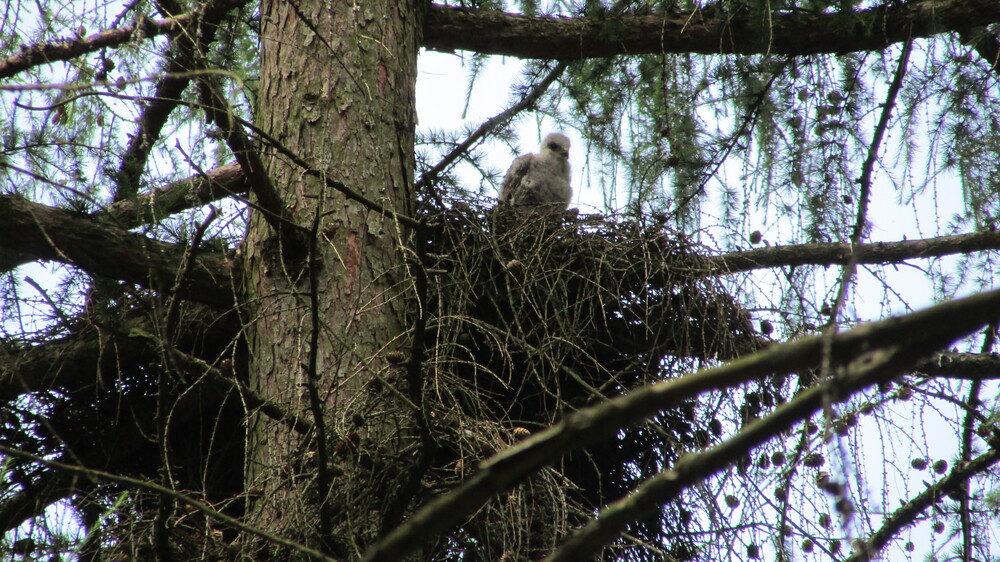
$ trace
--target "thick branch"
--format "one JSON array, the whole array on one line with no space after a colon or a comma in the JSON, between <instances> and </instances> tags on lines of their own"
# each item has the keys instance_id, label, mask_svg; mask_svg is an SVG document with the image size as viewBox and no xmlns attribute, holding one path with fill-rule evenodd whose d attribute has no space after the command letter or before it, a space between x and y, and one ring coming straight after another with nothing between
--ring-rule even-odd
<instances>
[{"instance_id":1,"label":"thick branch","mask_svg":"<svg viewBox=\"0 0 1000 562\"><path fill-rule=\"evenodd\" d=\"M142 343L134 339L122 338L113 340L113 350L107 346L112 342L103 340L100 333L92 331L82 335L76 335L15 351L5 352L0 358L0 403L6 403L26 393L43 391L54 388L74 389L95 384L95 366L101 366L104 358L104 364L114 366L121 364L139 365L146 364L156 359Z\"/></svg>"},{"instance_id":2,"label":"thick branch","mask_svg":"<svg viewBox=\"0 0 1000 562\"><path fill-rule=\"evenodd\" d=\"M699 454L693 454L680 458L673 467L643 482L636 490L601 510L598 516L582 528L546 560L546 562L567 562L590 559L624 530L628 524L649 511L678 498L684 490L729 467L738 459L748 454L756 447L812 415L822 407L830 390L824 385L816 385L800 394L771 414L748 425L736 436ZM829 397L835 401L847 400L851 394L902 373L912 361L917 349L903 346L861 356L846 367L836 380L837 395Z\"/></svg>"},{"instance_id":3,"label":"thick branch","mask_svg":"<svg viewBox=\"0 0 1000 562\"><path fill-rule=\"evenodd\" d=\"M784 266L846 264L851 258L851 247L847 243L819 243L770 247L727 254L705 258L712 274L734 273L764 268ZM919 240L895 242L879 242L862 245L856 248L858 264L875 264L898 263L906 260L931 258L960 253L1000 249L1000 231L985 231L971 234L945 236Z\"/></svg>"},{"instance_id":4,"label":"thick branch","mask_svg":"<svg viewBox=\"0 0 1000 562\"><path fill-rule=\"evenodd\" d=\"M164 344L147 332L151 327L142 322L123 326L120 333L88 329L60 340L50 341L24 349L0 354L0 403L11 401L24 394L57 388L74 389L95 384L95 372L107 378L103 381L107 385L120 376L120 365L143 366L161 360ZM247 408L258 409L270 418L285 424L302 435L313 431L310 421L279 405L265 399L242 383L232 372L232 362L223 362L217 368L203 359L171 347L168 352L173 365L189 380L209 385L220 396L230 392L238 392ZM183 327L175 339L175 344L188 348L201 344L216 349L224 348L239 329L231 323L235 318L200 305L184 313ZM202 318L211 318L212 322L200 323Z\"/></svg>"},{"instance_id":5,"label":"thick branch","mask_svg":"<svg viewBox=\"0 0 1000 562\"><path fill-rule=\"evenodd\" d=\"M576 59L631 54L664 53L764 53L794 55L876 50L912 37L923 37L970 28L1000 21L995 0L928 0L889 8L872 8L849 15L792 13L767 15L767 20L752 21L746 16L705 10L677 15L622 16L611 18L577 18L531 17L492 11L433 6L428 10L425 23L423 46L442 51L464 50L525 58ZM21 53L0 62L0 78L10 77L33 66L72 59L81 55L126 43L137 38L176 33L199 14L191 13L160 21L146 20L138 24L77 39L37 44L23 49ZM246 4L246 0L230 0L222 4L228 10Z\"/></svg>"},{"instance_id":6,"label":"thick branch","mask_svg":"<svg viewBox=\"0 0 1000 562\"><path fill-rule=\"evenodd\" d=\"M170 215L234 195L245 195L248 191L248 185L238 163L232 163L208 171L203 175L199 174L170 184L164 187L138 196L132 199L116 202L106 209L92 215L95 219L105 220L123 228L132 228L156 222Z\"/></svg>"},{"instance_id":7,"label":"thick branch","mask_svg":"<svg viewBox=\"0 0 1000 562\"><path fill-rule=\"evenodd\" d=\"M1000 379L1000 356L994 353L980 354L949 352L943 352L918 363L914 367L914 371L933 377L944 377L976 381Z\"/></svg>"},{"instance_id":8,"label":"thick branch","mask_svg":"<svg viewBox=\"0 0 1000 562\"><path fill-rule=\"evenodd\" d=\"M15 196L0 196L0 246L31 254L35 260L51 260L73 265L92 273L153 289L168 288L172 282L183 258L184 248L156 240L112 226L98 224L90 218L59 209L34 203ZM211 252L199 252L188 282L177 292L186 299L219 306L229 306L233 304L231 265L225 257Z\"/></svg>"},{"instance_id":9,"label":"thick branch","mask_svg":"<svg viewBox=\"0 0 1000 562\"><path fill-rule=\"evenodd\" d=\"M639 423L663 409L675 406L706 391L733 388L749 380L818 366L825 349L830 349L833 366L858 362L858 376L835 386L844 392L835 399L847 398L852 391L877 382L886 373L910 367L918 360L1000 317L1000 290L946 303L907 315L870 324L826 338L815 336L780 345L720 367L638 389L625 396L571 414L557 425L482 463L480 470L457 489L432 501L368 552L364 560L399 560L418 547L427 537L436 535L465 519L498 492L507 489L528 475L570 451L612 436L621 429ZM886 368L866 368L868 360L882 366Z\"/></svg>"},{"instance_id":10,"label":"thick branch","mask_svg":"<svg viewBox=\"0 0 1000 562\"><path fill-rule=\"evenodd\" d=\"M18 248L8 247L4 247L0 244L0 273L6 273L20 266L33 261L36 259L31 253Z\"/></svg>"},{"instance_id":11,"label":"thick branch","mask_svg":"<svg viewBox=\"0 0 1000 562\"><path fill-rule=\"evenodd\" d=\"M966 29L1000 21L1000 11L995 0L928 0L856 11L850 14L812 13L764 13L756 16L723 12L713 8L677 15L657 15L565 18L555 17L531 17L500 12L439 6L432 6L426 16L423 45L431 49L445 51L462 50L527 58L568 59L659 53L745 54L800 55L876 50L904 40Z\"/></svg>"},{"instance_id":12,"label":"thick branch","mask_svg":"<svg viewBox=\"0 0 1000 562\"><path fill-rule=\"evenodd\" d=\"M141 338L127 336L134 331L139 334L155 331L159 328L151 323L144 312L131 308L127 317L100 328L91 324L85 315L71 321L73 325L63 326L71 331L66 336L41 342L0 347L0 403L12 400L25 393L45 391L57 388L72 392L96 384L114 385L122 375L122 366L131 365L137 373L140 367L160 362L162 355ZM173 340L175 348L214 364L232 348L241 328L240 320L235 313L189 302L183 308ZM191 381L202 375L204 370L200 368L192 371Z\"/></svg>"}]
</instances>

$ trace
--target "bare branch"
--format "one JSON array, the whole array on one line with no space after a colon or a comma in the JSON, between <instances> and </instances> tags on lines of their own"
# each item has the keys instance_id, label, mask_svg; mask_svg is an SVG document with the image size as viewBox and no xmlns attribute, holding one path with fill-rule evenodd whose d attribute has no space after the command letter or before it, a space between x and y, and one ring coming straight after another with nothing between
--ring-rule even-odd
<instances>
[{"instance_id":1,"label":"bare branch","mask_svg":"<svg viewBox=\"0 0 1000 562\"><path fill-rule=\"evenodd\" d=\"M568 415L562 422L483 462L478 472L453 491L432 501L365 554L366 561L385 561L402 559L420 545L426 537L433 536L462 521L497 493L512 486L523 478L570 451L612 436L621 429L639 423L658 412L708 391L732 388L757 377L770 376L818 366L828 343L834 366L851 366L835 386L840 392L834 399L842 400L859 390L910 367L918 360L1000 317L1000 289L941 304L918 312L866 325L828 337L813 336L776 346L726 365L635 390L629 394ZM779 410L783 416L800 416L807 410L820 407L825 388L816 387L800 404L801 410ZM764 434L756 429L730 451L748 449ZM782 416L776 423L782 424L788 421ZM587 556L565 558L579 561ZM583 544L590 545L592 539L588 536ZM713 457L712 462L719 462L723 457Z\"/></svg>"},{"instance_id":2,"label":"bare branch","mask_svg":"<svg viewBox=\"0 0 1000 562\"><path fill-rule=\"evenodd\" d=\"M171 360L186 373L205 378L203 380L216 389L224 391L235 391L241 395L247 407L251 409L258 409L267 416L276 421L281 422L300 434L307 435L313 431L313 424L309 419L295 415L279 405L264 398L258 393L241 382L231 373L224 373L225 369L221 367L217 368L200 359L181 352L170 347L167 351ZM132 331L133 336L145 340L146 344L152 348L163 347L163 342L147 332Z\"/></svg>"},{"instance_id":3,"label":"bare branch","mask_svg":"<svg viewBox=\"0 0 1000 562\"><path fill-rule=\"evenodd\" d=\"M228 102L211 76L203 76L200 81L202 96L205 101L204 108L208 116L221 131L222 135L240 166L251 190L255 196L262 216L276 233L283 239L282 251L303 252L307 244L305 237L307 233L304 229L296 224L290 210L280 196L265 168L259 153L244 130Z\"/></svg>"},{"instance_id":4,"label":"bare branch","mask_svg":"<svg viewBox=\"0 0 1000 562\"><path fill-rule=\"evenodd\" d=\"M445 51L462 50L524 58L571 59L659 53L803 55L878 50L903 40L962 30L1000 21L1000 15L995 0L925 0L866 9L844 14L830 13L730 13L711 8L680 14L607 17L531 17L494 11L438 6L431 6L426 16L423 45L431 49Z\"/></svg>"},{"instance_id":5,"label":"bare branch","mask_svg":"<svg viewBox=\"0 0 1000 562\"><path fill-rule=\"evenodd\" d=\"M926 375L936 377L943 377L976 381L1000 379L1000 356L994 353L984 354L975 354L951 352L944 352L933 356L915 365L913 370Z\"/></svg>"},{"instance_id":6,"label":"bare branch","mask_svg":"<svg viewBox=\"0 0 1000 562\"><path fill-rule=\"evenodd\" d=\"M851 246L845 243L818 243L769 247L732 253L704 258L710 274L735 273L765 268L785 266L846 264L851 258ZM985 231L970 234L946 236L910 241L868 243L854 248L858 264L876 264L897 263L912 259L925 259L955 254L1000 249L1000 231Z\"/></svg>"},{"instance_id":7,"label":"bare branch","mask_svg":"<svg viewBox=\"0 0 1000 562\"><path fill-rule=\"evenodd\" d=\"M856 550L845 562L866 562L872 559L899 531L913 523L916 518L929 507L949 494L958 490L971 478L986 471L1000 460L1000 443L995 437L990 441L991 449L979 457L956 466L951 473L908 502L887 518L880 529L871 536L862 548Z\"/></svg>"},{"instance_id":8,"label":"bare branch","mask_svg":"<svg viewBox=\"0 0 1000 562\"><path fill-rule=\"evenodd\" d=\"M892 112L895 107L898 94L902 86L912 48L912 39L907 39L904 43L893 78L886 95L886 99L882 106L882 110L871 141L859 181L860 187L858 198L858 208L855 225L851 237L851 244L860 245L865 236L869 204L871 195L872 179L874 170L885 133L888 127ZM846 292L846 275L841 289ZM853 262L850 267L852 271L857 262Z\"/></svg>"},{"instance_id":9,"label":"bare branch","mask_svg":"<svg viewBox=\"0 0 1000 562\"><path fill-rule=\"evenodd\" d=\"M275 138L271 136L264 131L250 124L240 121L245 125L251 127L264 143L276 150L302 169L305 174L323 181L324 185L342 194L348 199L355 201L372 210L386 217L412 228L424 228L423 223L417 219L383 206L365 196L339 181L330 178L328 174L312 166L302 158L286 147Z\"/></svg>"},{"instance_id":10,"label":"bare branch","mask_svg":"<svg viewBox=\"0 0 1000 562\"><path fill-rule=\"evenodd\" d=\"M771 414L748 425L737 435L725 442L701 453L682 457L673 467L645 481L632 493L602 509L598 516L572 536L565 544L547 558L545 562L565 562L590 559L625 529L629 523L649 511L678 498L684 490L728 468L738 459L748 454L756 447L812 415L823 406L828 391L825 385L817 385L801 393ZM845 400L854 393L881 381L888 380L904 371L911 361L914 350L901 347L894 347L863 355L849 364L836 377L837 396L831 397L835 401Z\"/></svg>"},{"instance_id":11,"label":"bare branch","mask_svg":"<svg viewBox=\"0 0 1000 562\"><path fill-rule=\"evenodd\" d=\"M871 141L859 181L860 186L855 223L849 241L851 252L847 263L843 265L836 294L830 315L831 320L823 331L829 335L839 330L838 320L855 277L860 259L859 253L855 251L861 246L867 235L868 215L873 171L892 112L905 75L912 48L913 40L908 38L904 43L891 84L886 95L886 100L882 105L882 110ZM822 368L823 373L827 373L828 365L824 364ZM828 406L825 415L833 416ZM824 376L828 382L833 379Z\"/></svg>"}]
</instances>

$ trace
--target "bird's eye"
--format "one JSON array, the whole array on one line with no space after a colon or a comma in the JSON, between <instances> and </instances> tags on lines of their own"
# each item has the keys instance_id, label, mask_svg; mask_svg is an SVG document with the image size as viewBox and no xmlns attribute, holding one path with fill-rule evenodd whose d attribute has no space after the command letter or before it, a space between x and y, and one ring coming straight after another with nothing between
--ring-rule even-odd
<instances>
[{"instance_id":1,"label":"bird's eye","mask_svg":"<svg viewBox=\"0 0 1000 562\"><path fill-rule=\"evenodd\" d=\"M559 150L559 145L555 143L550 143L549 147L551 151L552 150Z\"/></svg>"}]
</instances>

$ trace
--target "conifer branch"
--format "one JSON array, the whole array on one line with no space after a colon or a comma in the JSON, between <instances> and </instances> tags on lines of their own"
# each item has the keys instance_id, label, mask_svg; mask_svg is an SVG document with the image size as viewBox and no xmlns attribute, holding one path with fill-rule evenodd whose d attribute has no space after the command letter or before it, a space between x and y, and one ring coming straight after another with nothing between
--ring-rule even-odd
<instances>
[{"instance_id":1,"label":"conifer branch","mask_svg":"<svg viewBox=\"0 0 1000 562\"><path fill-rule=\"evenodd\" d=\"M47 466L58 472L69 474L98 481L105 481L170 496L180 503L194 509L210 518L235 529L249 533L272 543L284 546L297 552L312 560L335 562L336 560L299 543L281 537L259 528L248 525L234 518L224 514L203 503L177 491L149 481L109 473L102 471L51 460L11 447L0 445L0 451L3 455Z\"/></svg>"},{"instance_id":2,"label":"conifer branch","mask_svg":"<svg viewBox=\"0 0 1000 562\"><path fill-rule=\"evenodd\" d=\"M744 272L758 269L778 267L794 267L802 265L831 265L846 264L851 258L851 246L846 243L816 243L767 247L707 257L701 265L706 268L706 275ZM956 254L1000 249L1000 231L993 230L968 234L944 236L917 240L906 240L894 242L877 242L860 245L854 248L858 264L880 264L899 263L913 259L926 259Z\"/></svg>"},{"instance_id":3,"label":"conifer branch","mask_svg":"<svg viewBox=\"0 0 1000 562\"><path fill-rule=\"evenodd\" d=\"M249 189L246 179L237 163L230 163L175 182L128 200L121 200L92 215L94 219L113 223L123 228L131 228L151 223L173 214L235 195L245 195Z\"/></svg>"},{"instance_id":4,"label":"conifer branch","mask_svg":"<svg viewBox=\"0 0 1000 562\"><path fill-rule=\"evenodd\" d=\"M17 196L0 196L0 247L19 251L33 260L51 260L79 267L92 273L154 289L164 289L171 284L182 262L185 250L183 246L159 241L111 225L101 224L87 216L31 202ZM231 275L231 265L225 257L215 253L201 252L192 267L189 281L178 293L186 299L222 306L231 306L233 302Z\"/></svg>"},{"instance_id":5,"label":"conifer branch","mask_svg":"<svg viewBox=\"0 0 1000 562\"><path fill-rule=\"evenodd\" d=\"M428 48L441 51L465 50L474 52L518 57L570 60L609 56L666 53L804 55L878 50L912 37L917 38L963 30L1000 21L996 0L925 0L911 3L897 3L844 13L773 12L740 13L726 12L713 7L677 14L582 17L532 17L495 11L432 5L426 16L423 44Z\"/></svg>"},{"instance_id":6,"label":"conifer branch","mask_svg":"<svg viewBox=\"0 0 1000 562\"><path fill-rule=\"evenodd\" d=\"M199 11L192 12L163 20L141 20L136 24L75 39L69 39L53 42L45 42L22 47L21 53L0 61L0 79L7 78L33 67L60 61L71 60L82 55L102 49L121 45L142 38L147 38L162 35L176 35L205 12ZM246 4L248 0L223 0L214 5L218 10L227 11Z\"/></svg>"},{"instance_id":7,"label":"conifer branch","mask_svg":"<svg viewBox=\"0 0 1000 562\"><path fill-rule=\"evenodd\" d=\"M985 453L969 461L956 466L948 475L929 487L888 516L882 526L844 562L866 562L873 559L888 543L896 534L913 523L921 513L948 495L960 489L969 479L988 470L1000 460L1000 441L995 436L990 439L991 448Z\"/></svg>"},{"instance_id":8,"label":"conifer branch","mask_svg":"<svg viewBox=\"0 0 1000 562\"><path fill-rule=\"evenodd\" d=\"M155 142L160 138L161 131L173 109L177 107L182 93L187 87L192 77L189 72L195 70L195 62L214 40L218 25L227 12L228 0L211 0L195 13L200 16L190 20L190 24L181 28L181 32L174 37L168 50L172 52L163 71L164 76L157 85L155 93L140 115L136 132L131 137L115 178L116 182L115 201L133 198L138 191L139 180Z\"/></svg>"}]
</instances>

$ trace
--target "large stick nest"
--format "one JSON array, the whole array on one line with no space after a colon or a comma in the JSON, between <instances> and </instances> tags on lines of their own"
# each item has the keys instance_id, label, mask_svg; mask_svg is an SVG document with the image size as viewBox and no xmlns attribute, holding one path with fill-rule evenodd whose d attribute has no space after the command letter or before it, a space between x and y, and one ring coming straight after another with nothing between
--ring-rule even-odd
<instances>
[{"instance_id":1,"label":"large stick nest","mask_svg":"<svg viewBox=\"0 0 1000 562\"><path fill-rule=\"evenodd\" d=\"M450 469L436 472L442 490L475 468L476 462L530 433L550 425L569 412L648 383L679 376L708 361L729 358L757 349L762 341L752 328L750 317L703 267L698 244L658 223L566 213L521 214L504 208L493 210L460 205L431 218L436 225L418 250L430 282L420 311L427 315L424 400L449 454L438 459ZM571 457L486 508L445 546L486 557L535 557L551 550L567 529L592 516L594 509L627 493L636 482L670 464L682 450L705 446L711 439L706 427L695 427L694 403ZM639 541L662 542L663 537L683 528L681 510L675 505L642 521L628 532ZM684 559L684 541L665 541Z\"/></svg>"},{"instance_id":2,"label":"large stick nest","mask_svg":"<svg viewBox=\"0 0 1000 562\"><path fill-rule=\"evenodd\" d=\"M413 378L404 362L374 377L371 389L354 404L367 422L349 412L330 412L334 417L334 464L360 466L336 478L330 500L342 508L343 532L351 543L362 549L431 495L447 492L476 469L478 462L575 410L648 383L683 375L706 363L756 350L762 341L752 328L750 317L703 264L704 248L659 223L636 219L572 214L525 214L462 205L428 216L429 228L417 233L414 266L428 279L410 311L424 319L423 333L403 335L420 338L418 400L413 401ZM626 494L639 481L670 465L682 451L705 446L713 439L705 409L691 402L586 450L573 453L487 505L462 526L426 551L428 558L494 560L536 558L552 550L571 529L593 516L595 509ZM121 440L119 409L126 403L135 415L133 432L150 431L153 393L157 356L144 349L111 362L102 347L63 366L99 364L108 368L96 379L59 387L44 432L62 438L42 448L71 450L89 466L150 478L158 475L159 445L127 446L132 463L120 461L107 447ZM234 395L222 400L210 392L204 400L227 406L190 407L192 428L172 430L171 457L181 489L205 490L206 498L240 515L243 503L225 501L240 496L243 411ZM694 551L676 533L684 530L691 516L679 504L654 513L628 530L630 541L609 547L607 558L660 557L655 550L633 545L650 543L682 560ZM220 357L243 354L232 347L239 326L205 328L184 320L193 341L177 340L183 351L215 364ZM405 428L384 443L364 442L362 425L406 427L416 418L428 420L429 434ZM314 462L294 468L297 483L313 481ZM308 505L300 508L304 533L315 524ZM115 351L127 355L130 338L122 338ZM119 552L139 547L136 541L121 540ZM198 411L216 411L211 420L200 420ZM765 401L777 391L762 383ZM136 503L137 522L145 509Z\"/></svg>"}]
</instances>

